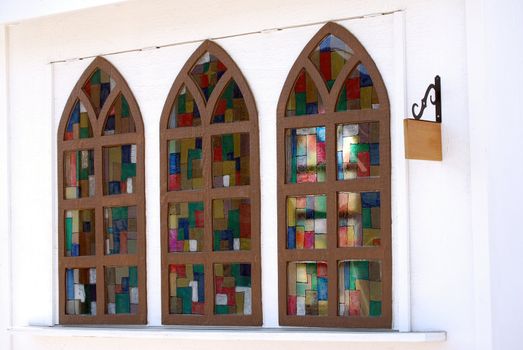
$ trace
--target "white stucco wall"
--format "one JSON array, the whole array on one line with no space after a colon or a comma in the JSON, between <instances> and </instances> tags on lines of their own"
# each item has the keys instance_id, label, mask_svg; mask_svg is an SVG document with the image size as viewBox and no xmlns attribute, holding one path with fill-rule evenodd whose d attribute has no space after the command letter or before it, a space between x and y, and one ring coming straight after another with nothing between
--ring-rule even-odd
<instances>
[{"instance_id":1,"label":"white stucco wall","mask_svg":"<svg viewBox=\"0 0 523 350\"><path fill-rule=\"evenodd\" d=\"M0 75L0 104L0 131L9 135L0 151L0 164L9 164L9 172L0 172L0 190L5 189L9 202L0 202L1 241L0 262L0 321L2 327L56 323L56 193L55 144L58 121L69 92L90 60L69 60L75 58L253 32L274 28L291 28L217 40L238 63L253 91L260 117L262 189L262 237L264 326L277 326L276 288L268 288L276 279L276 232L272 224L276 221L275 132L275 111L280 89L295 58L321 25L301 25L351 17L340 22L357 36L376 61L387 86L394 114L392 120L395 221L394 241L395 265L395 327L402 329L448 331L448 342L431 344L350 344L353 349L491 349L488 331L493 330L495 349L511 349L516 319L494 312L492 329L488 321L491 299L488 272L492 264L511 265L506 249L515 256L522 240L514 228L517 212L506 218L505 207L520 208L510 194L521 173L509 168L522 134L510 101L517 101L517 89L503 90L507 118L489 143L493 147L487 159L495 164L499 154L505 154L502 171L510 176L511 182L482 174L486 167L482 154L486 116L490 119L496 110L473 109L482 93L480 82L469 75L488 72L468 52L480 53L485 44L477 33L483 22L473 23L485 2L496 15L489 20L487 43L512 54L512 58L497 64L495 53L486 57L489 67L503 65L516 69L521 63L521 46L494 38L510 35L496 26L508 14L521 13L521 7L493 7L494 1L428 0L424 1L332 0L327 6L312 0L298 0L253 2L233 0L217 2L209 0L182 4L166 0L132 2L28 21L5 28L7 41L0 35L0 68L7 67L8 75ZM106 56L124 75L138 101L145 122L146 142L148 290L148 324L160 325L159 185L158 122L168 89L184 63L199 42L154 50L137 51ZM436 73L442 77L443 117L443 162L403 161L401 116L420 98ZM13 349L97 348L157 349L215 347L224 343L133 339L38 337L0 331L1 345L11 340ZM503 299L494 299L493 305L503 311L516 296L508 284L517 278L514 266L492 281L505 292ZM477 212L486 215L493 210L488 229L503 228L502 234L494 239L491 264L489 246L484 241L493 237L483 225L483 236L475 236ZM487 76L497 82L489 93L502 94L495 86L512 86L511 73L499 75L494 68ZM274 342L272 348L298 349L317 348L319 344ZM227 348L266 348L263 343L228 342ZM511 135L509 151L501 147L505 135ZM354 17L392 11L399 13L365 18ZM494 201L482 207L487 189ZM469 108L478 112L470 117L469 125ZM511 307L521 307L521 303L512 302ZM2 92L2 82L9 88ZM349 346L335 343L331 347Z\"/></svg>"}]
</instances>

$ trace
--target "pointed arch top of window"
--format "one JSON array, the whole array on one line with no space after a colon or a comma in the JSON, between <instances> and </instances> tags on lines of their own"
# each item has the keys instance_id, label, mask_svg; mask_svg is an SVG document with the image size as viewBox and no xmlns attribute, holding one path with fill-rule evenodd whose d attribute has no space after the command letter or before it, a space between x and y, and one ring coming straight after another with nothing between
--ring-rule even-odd
<instances>
[{"instance_id":1,"label":"pointed arch top of window","mask_svg":"<svg viewBox=\"0 0 523 350\"><path fill-rule=\"evenodd\" d=\"M137 103L125 80L115 67L108 60L98 56L87 68L79 79L72 91L64 110L59 129L59 140L68 141L120 134L131 133L143 133L143 123Z\"/></svg>"},{"instance_id":2,"label":"pointed arch top of window","mask_svg":"<svg viewBox=\"0 0 523 350\"><path fill-rule=\"evenodd\" d=\"M247 121L254 118L257 114L254 99L246 80L237 65L224 49L215 43L207 40L194 52L182 69L171 87L162 115L161 129L169 129L187 127L196 127L214 124Z\"/></svg>"},{"instance_id":3,"label":"pointed arch top of window","mask_svg":"<svg viewBox=\"0 0 523 350\"><path fill-rule=\"evenodd\" d=\"M385 87L380 74L374 62L364 47L348 30L337 24L329 22L320 29L304 48L295 62L288 76L280 97L278 105L278 117L311 116L352 110L388 108L389 104Z\"/></svg>"}]
</instances>

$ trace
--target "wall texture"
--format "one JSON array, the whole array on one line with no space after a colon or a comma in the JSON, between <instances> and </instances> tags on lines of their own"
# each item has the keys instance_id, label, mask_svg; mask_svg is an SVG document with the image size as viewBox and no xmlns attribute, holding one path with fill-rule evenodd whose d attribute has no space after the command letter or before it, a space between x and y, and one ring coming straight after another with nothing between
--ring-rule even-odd
<instances>
[{"instance_id":1,"label":"wall texture","mask_svg":"<svg viewBox=\"0 0 523 350\"><path fill-rule=\"evenodd\" d=\"M385 2L376 0L332 0L327 7L313 0L301 0L250 2L234 0L181 3L165 0L137 1L34 20L7 27L5 56L8 61L8 119L0 119L6 122L9 173L0 177L9 187L10 225L11 267L0 264L2 275L12 273L12 321L2 312L0 318L4 324L19 326L34 324L49 325L56 322L56 130L67 96L90 59L78 60L74 58L114 53L106 56L123 74L137 98L145 122L148 262L148 317L150 325L160 325L159 246L159 194L158 121L169 87L186 60L203 39L235 36L216 40L236 61L252 88L259 112L260 125L262 188L262 238L264 326L277 326L276 289L266 288L276 282L276 232L272 224L276 220L275 113L277 100L288 71L303 47L325 21L345 18L341 23L358 37L374 59L384 78L392 103L393 178L395 273L395 327L405 330L447 330L448 342L435 344L355 344L354 349L473 349L477 337L474 320L479 309L474 288L483 275L472 267L477 258L473 242L471 195L470 130L475 131L469 124L467 39L468 17L474 16L461 0L398 0ZM442 77L443 115L443 162L404 161L402 155L402 119L423 94L436 73ZM12 349L109 349L114 347L167 349L176 345L171 341L86 338L46 338L13 333ZM290 349L316 348L318 344L274 342L270 347ZM185 341L175 344L188 349L218 345L204 341L196 343ZM121 53L116 52L185 42L189 43L162 48ZM226 344L232 349L246 346L243 341ZM8 308L8 296L2 295L1 309ZM504 263L500 247L493 254ZM254 348L265 348L266 344L246 344ZM495 337L502 343L502 327ZM506 125L517 122L513 113ZM386 15L360 16L393 12Z\"/></svg>"}]
</instances>

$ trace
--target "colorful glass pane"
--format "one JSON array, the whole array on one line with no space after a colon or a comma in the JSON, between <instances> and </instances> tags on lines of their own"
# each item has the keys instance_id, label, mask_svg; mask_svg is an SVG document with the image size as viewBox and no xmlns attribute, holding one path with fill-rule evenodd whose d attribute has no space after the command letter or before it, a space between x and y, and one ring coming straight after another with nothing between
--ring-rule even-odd
<instances>
[{"instance_id":1,"label":"colorful glass pane","mask_svg":"<svg viewBox=\"0 0 523 350\"><path fill-rule=\"evenodd\" d=\"M138 270L137 266L113 266L111 267L105 267L105 286L106 308L107 314L137 314L138 312L139 299L138 286Z\"/></svg>"},{"instance_id":2,"label":"colorful glass pane","mask_svg":"<svg viewBox=\"0 0 523 350\"><path fill-rule=\"evenodd\" d=\"M93 133L91 124L88 115L87 111L84 105L78 100L77 100L72 110L66 126L65 134L64 135L64 140L73 140L89 138L93 137Z\"/></svg>"},{"instance_id":3,"label":"colorful glass pane","mask_svg":"<svg viewBox=\"0 0 523 350\"><path fill-rule=\"evenodd\" d=\"M173 191L199 189L203 187L203 174L202 151L202 137L174 140L168 141L168 159L169 165L168 191Z\"/></svg>"},{"instance_id":4,"label":"colorful glass pane","mask_svg":"<svg viewBox=\"0 0 523 350\"><path fill-rule=\"evenodd\" d=\"M82 210L69 210L65 212L65 248L66 256L71 257L93 255L95 255L95 213L94 209L86 209Z\"/></svg>"},{"instance_id":5,"label":"colorful glass pane","mask_svg":"<svg viewBox=\"0 0 523 350\"><path fill-rule=\"evenodd\" d=\"M226 71L227 67L215 56L206 51L198 61L191 71L191 75L194 80L201 90L207 102L212 92L220 79Z\"/></svg>"},{"instance_id":6,"label":"colorful glass pane","mask_svg":"<svg viewBox=\"0 0 523 350\"><path fill-rule=\"evenodd\" d=\"M136 145L126 145L111 147L103 147L104 189L104 195L129 194L134 193L134 188L136 187L137 157L137 150Z\"/></svg>"},{"instance_id":7,"label":"colorful glass pane","mask_svg":"<svg viewBox=\"0 0 523 350\"><path fill-rule=\"evenodd\" d=\"M134 133L136 130L134 120L131 114L129 105L125 97L121 93L116 99L110 109L105 123L104 130L104 135L111 135L127 133Z\"/></svg>"},{"instance_id":8,"label":"colorful glass pane","mask_svg":"<svg viewBox=\"0 0 523 350\"><path fill-rule=\"evenodd\" d=\"M245 263L227 263L225 264L214 264L214 280L215 302L215 314L221 315L225 314L248 315L252 315L252 299L251 276L251 264Z\"/></svg>"},{"instance_id":9,"label":"colorful glass pane","mask_svg":"<svg viewBox=\"0 0 523 350\"><path fill-rule=\"evenodd\" d=\"M97 68L95 71L85 83L83 87L83 91L85 92L89 99L97 115L99 114L110 93L114 88L116 84L114 80L111 76L101 69Z\"/></svg>"},{"instance_id":10,"label":"colorful glass pane","mask_svg":"<svg viewBox=\"0 0 523 350\"><path fill-rule=\"evenodd\" d=\"M122 254L137 254L137 206L125 206L123 207L116 207L104 208L105 252L107 255Z\"/></svg>"},{"instance_id":11,"label":"colorful glass pane","mask_svg":"<svg viewBox=\"0 0 523 350\"><path fill-rule=\"evenodd\" d=\"M73 199L91 197L95 195L94 157L94 150L79 150L77 151L68 151L64 152L64 187L65 192L64 195L65 199Z\"/></svg>"},{"instance_id":12,"label":"colorful glass pane","mask_svg":"<svg viewBox=\"0 0 523 350\"><path fill-rule=\"evenodd\" d=\"M245 199L235 198L233 199L217 199L213 200L213 251L240 250L251 250L251 208L250 199Z\"/></svg>"},{"instance_id":13,"label":"colorful glass pane","mask_svg":"<svg viewBox=\"0 0 523 350\"><path fill-rule=\"evenodd\" d=\"M338 195L338 247L355 247L380 246L380 192L363 192L359 193L347 192L340 192Z\"/></svg>"},{"instance_id":14,"label":"colorful glass pane","mask_svg":"<svg viewBox=\"0 0 523 350\"><path fill-rule=\"evenodd\" d=\"M379 176L380 164L379 141L379 122L366 123L337 125L337 180L343 180Z\"/></svg>"},{"instance_id":15,"label":"colorful glass pane","mask_svg":"<svg viewBox=\"0 0 523 350\"><path fill-rule=\"evenodd\" d=\"M212 162L213 188L249 185L250 179L249 134L245 133L236 133L234 134L228 134L212 136L213 164Z\"/></svg>"},{"instance_id":16,"label":"colorful glass pane","mask_svg":"<svg viewBox=\"0 0 523 350\"><path fill-rule=\"evenodd\" d=\"M352 260L340 261L338 265L339 285L338 283L339 290L338 301L339 307L338 316L347 316L352 317L356 316L367 317L379 317L382 313L382 294L381 265L380 261Z\"/></svg>"},{"instance_id":17,"label":"colorful glass pane","mask_svg":"<svg viewBox=\"0 0 523 350\"><path fill-rule=\"evenodd\" d=\"M304 68L299 74L292 89L287 103L286 116L297 116L321 114L325 114L325 109L320 95L314 82Z\"/></svg>"},{"instance_id":18,"label":"colorful glass pane","mask_svg":"<svg viewBox=\"0 0 523 350\"><path fill-rule=\"evenodd\" d=\"M239 87L235 81L231 80L227 85L218 100L217 100L212 119L212 123L226 123L240 121L245 121L249 120L248 110L244 99Z\"/></svg>"},{"instance_id":19,"label":"colorful glass pane","mask_svg":"<svg viewBox=\"0 0 523 350\"><path fill-rule=\"evenodd\" d=\"M327 86L328 90L330 90L344 65L350 58L354 54L351 48L343 41L337 37L329 33L319 44L310 55L310 59L320 73Z\"/></svg>"},{"instance_id":20,"label":"colorful glass pane","mask_svg":"<svg viewBox=\"0 0 523 350\"><path fill-rule=\"evenodd\" d=\"M170 115L168 128L188 127L199 126L201 125L201 121L200 114L198 107L194 98L188 89L183 85L175 99Z\"/></svg>"},{"instance_id":21,"label":"colorful glass pane","mask_svg":"<svg viewBox=\"0 0 523 350\"><path fill-rule=\"evenodd\" d=\"M323 261L301 261L299 262L292 262L288 264L287 287L287 315L296 316L328 316L328 278L327 263Z\"/></svg>"},{"instance_id":22,"label":"colorful glass pane","mask_svg":"<svg viewBox=\"0 0 523 350\"><path fill-rule=\"evenodd\" d=\"M327 249L327 204L325 195L306 195L306 196L287 197L287 249Z\"/></svg>"},{"instance_id":23,"label":"colorful glass pane","mask_svg":"<svg viewBox=\"0 0 523 350\"><path fill-rule=\"evenodd\" d=\"M171 264L169 268L169 310L170 314L189 314L204 315L205 297L204 264Z\"/></svg>"},{"instance_id":24,"label":"colorful glass pane","mask_svg":"<svg viewBox=\"0 0 523 350\"><path fill-rule=\"evenodd\" d=\"M168 224L169 230L169 252L195 252L202 251L204 244L204 202L181 202L179 203L169 203L169 210Z\"/></svg>"},{"instance_id":25,"label":"colorful glass pane","mask_svg":"<svg viewBox=\"0 0 523 350\"><path fill-rule=\"evenodd\" d=\"M355 69L353 69L343 84L336 106L336 111L358 110L365 109L379 109L379 103L377 93L372 80L366 68L363 64L359 64Z\"/></svg>"},{"instance_id":26,"label":"colorful glass pane","mask_svg":"<svg viewBox=\"0 0 523 350\"><path fill-rule=\"evenodd\" d=\"M321 127L290 129L286 129L286 177L287 183L324 182L326 174L326 142L325 127Z\"/></svg>"},{"instance_id":27,"label":"colorful glass pane","mask_svg":"<svg viewBox=\"0 0 523 350\"><path fill-rule=\"evenodd\" d=\"M69 315L87 315L96 316L96 268L92 267L93 268L79 268L67 269L65 270L66 276L65 280L66 288L66 304L65 313Z\"/></svg>"}]
</instances>

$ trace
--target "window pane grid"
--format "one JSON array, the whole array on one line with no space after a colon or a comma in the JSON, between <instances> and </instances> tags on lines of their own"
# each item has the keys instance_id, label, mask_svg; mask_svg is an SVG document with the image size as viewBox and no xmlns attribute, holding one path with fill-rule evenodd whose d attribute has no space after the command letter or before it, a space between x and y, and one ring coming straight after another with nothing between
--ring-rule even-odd
<instances>
[{"instance_id":1,"label":"window pane grid","mask_svg":"<svg viewBox=\"0 0 523 350\"><path fill-rule=\"evenodd\" d=\"M197 189L170 191L167 184L162 184L162 318L164 324L257 325L261 324L259 249L259 200L257 115L254 107L251 93L244 81L240 71L221 48L210 42L206 42L198 49L190 60L196 62L208 52L228 69L222 70L212 66L214 59L209 60L211 66L200 66L197 84L189 71L182 71L174 83L162 116L162 176L170 174L167 162L168 144L171 140L179 140L187 138L202 138L202 187ZM192 202L199 201L203 203L203 233L201 250L191 251L189 242L189 251L169 251L168 228L168 207L174 203ZM182 287L178 287L182 297L172 295L168 265L202 265L205 292L191 295L192 306L203 297L204 302L189 313L189 299L186 279L180 279ZM176 96L180 86L187 86L193 96L198 109L201 122L199 126L167 127L166 119L171 112L170 101L181 101Z\"/></svg>"},{"instance_id":2,"label":"window pane grid","mask_svg":"<svg viewBox=\"0 0 523 350\"><path fill-rule=\"evenodd\" d=\"M278 107L279 183L284 183L278 187L279 275L279 296L280 324L294 326L371 327L390 327L391 314L390 281L390 188L389 107L385 89L371 60L356 39L342 27L329 22L309 43L297 60L296 71L306 67L325 106L325 114L308 116L305 112L298 117L287 114L289 93L295 97L295 72L291 72L283 90ZM328 83L329 93L322 90L326 78L311 72L307 55L330 33L345 42L354 52L342 68L335 66L338 77ZM312 209L305 204L296 208L305 207L305 212L296 212L290 220L295 226L289 225L288 203L291 198L325 195L327 203L326 222L326 249L305 249L306 237L316 230ZM325 127L325 180L309 177L313 158L307 153L310 149L308 140L298 140L294 149L289 150L288 134L293 130ZM381 275L379 280L360 271L372 261L380 261ZM340 267L351 266L352 262L361 269L347 267L347 286L340 276ZM355 68L365 65L364 74L348 76ZM314 273L312 266L322 265L321 273ZM295 167L290 169L292 156L304 158L295 160ZM300 235L304 235L303 248L298 244ZM344 92L342 103L338 101L341 88ZM368 108L375 100L377 109ZM334 112L343 103L348 106ZM372 92L368 87L372 80ZM294 241L289 246L291 235ZM298 216L303 216L299 223Z\"/></svg>"}]
</instances>

